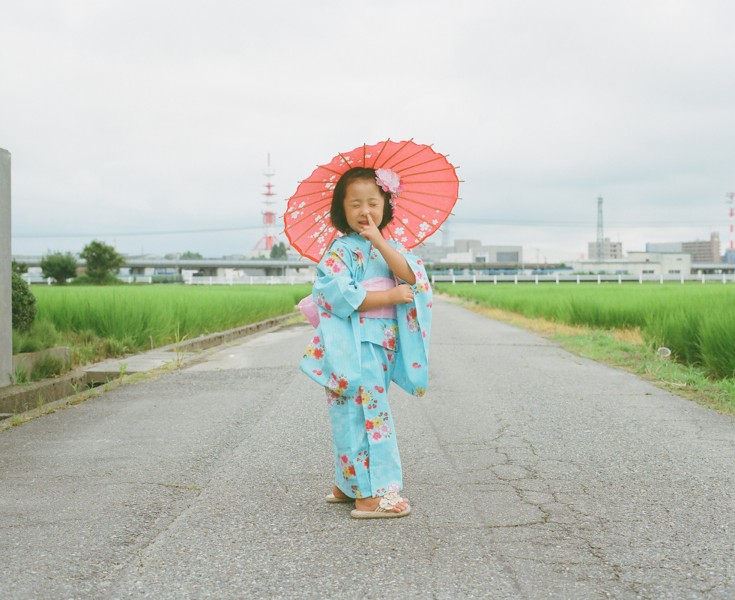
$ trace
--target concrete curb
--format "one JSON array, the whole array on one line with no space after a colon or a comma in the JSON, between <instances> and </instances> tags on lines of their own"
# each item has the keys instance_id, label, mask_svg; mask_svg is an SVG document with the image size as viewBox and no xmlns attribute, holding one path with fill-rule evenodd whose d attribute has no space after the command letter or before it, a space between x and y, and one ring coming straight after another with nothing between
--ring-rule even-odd
<instances>
[{"instance_id":1,"label":"concrete curb","mask_svg":"<svg viewBox=\"0 0 735 600\"><path fill-rule=\"evenodd\" d=\"M200 359L202 351L222 345L234 340L261 332L281 327L301 313L295 312L221 332L201 336L139 354L126 357L107 360L72 371L57 378L36 382L26 385L0 388L0 415L7 418L86 391L91 388L129 375L147 373L166 367L177 368Z\"/></svg>"},{"instance_id":2,"label":"concrete curb","mask_svg":"<svg viewBox=\"0 0 735 600\"><path fill-rule=\"evenodd\" d=\"M12 360L12 364L13 372L16 372L19 368L30 374L36 364L47 357L52 357L61 361L67 368L71 363L71 349L67 347L53 347L41 351L21 353L13 355Z\"/></svg>"}]
</instances>

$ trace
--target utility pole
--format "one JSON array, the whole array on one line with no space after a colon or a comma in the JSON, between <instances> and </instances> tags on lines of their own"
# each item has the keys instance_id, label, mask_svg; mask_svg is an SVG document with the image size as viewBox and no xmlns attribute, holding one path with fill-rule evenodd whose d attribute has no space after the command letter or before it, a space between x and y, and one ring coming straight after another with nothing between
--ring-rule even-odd
<instances>
[{"instance_id":1,"label":"utility pole","mask_svg":"<svg viewBox=\"0 0 735 600\"><path fill-rule=\"evenodd\" d=\"M11 264L12 260L11 249L11 195L10 174L11 156L8 151L0 148L0 387L9 385L11 381L12 365L12 289Z\"/></svg>"},{"instance_id":2,"label":"utility pole","mask_svg":"<svg viewBox=\"0 0 735 600\"><path fill-rule=\"evenodd\" d=\"M735 227L734 223L735 219L735 210L733 206L735 203L735 193L731 192L725 195L729 199L725 202L730 205L729 212L729 251L726 251L726 262L729 263L735 262L735 245L734 241L735 233Z\"/></svg>"},{"instance_id":3,"label":"utility pole","mask_svg":"<svg viewBox=\"0 0 735 600\"><path fill-rule=\"evenodd\" d=\"M603 198L598 196L597 232L597 260L605 260L604 245L603 216Z\"/></svg>"}]
</instances>

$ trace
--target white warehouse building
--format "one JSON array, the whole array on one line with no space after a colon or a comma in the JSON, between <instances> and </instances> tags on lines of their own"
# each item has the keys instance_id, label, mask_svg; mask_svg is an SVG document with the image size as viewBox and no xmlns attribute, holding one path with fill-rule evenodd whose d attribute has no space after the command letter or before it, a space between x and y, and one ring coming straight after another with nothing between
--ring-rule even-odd
<instances>
[{"instance_id":1,"label":"white warehouse building","mask_svg":"<svg viewBox=\"0 0 735 600\"><path fill-rule=\"evenodd\" d=\"M573 272L577 273L646 275L661 276L687 275L691 274L692 258L689 253L628 252L627 258L601 261L576 261L572 263Z\"/></svg>"}]
</instances>

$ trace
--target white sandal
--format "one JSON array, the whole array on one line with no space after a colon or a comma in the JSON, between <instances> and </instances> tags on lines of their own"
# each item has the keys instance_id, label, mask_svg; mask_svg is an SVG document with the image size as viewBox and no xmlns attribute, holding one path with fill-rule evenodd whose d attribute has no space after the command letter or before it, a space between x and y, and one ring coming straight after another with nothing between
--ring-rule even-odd
<instances>
[{"instance_id":1,"label":"white sandal","mask_svg":"<svg viewBox=\"0 0 735 600\"><path fill-rule=\"evenodd\" d=\"M364 511L355 509L351 511L351 517L357 519L392 518L398 518L408 516L411 511L410 505L404 510L400 512L394 512L393 509L401 502L408 502L408 500L401 497L395 492L389 492L380 498L380 502L377 508L371 511Z\"/></svg>"}]
</instances>

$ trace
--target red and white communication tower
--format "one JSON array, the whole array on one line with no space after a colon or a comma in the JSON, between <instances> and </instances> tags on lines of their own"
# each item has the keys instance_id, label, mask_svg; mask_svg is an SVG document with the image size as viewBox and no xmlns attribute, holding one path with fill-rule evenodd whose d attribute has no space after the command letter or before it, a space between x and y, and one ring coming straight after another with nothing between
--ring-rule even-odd
<instances>
[{"instance_id":1,"label":"red and white communication tower","mask_svg":"<svg viewBox=\"0 0 735 600\"><path fill-rule=\"evenodd\" d=\"M735 260L735 218L735 192L731 192L725 195L728 199L726 202L730 205L729 214L729 228L730 236L729 249L726 253L726 257L727 262L734 262Z\"/></svg>"},{"instance_id":2,"label":"red and white communication tower","mask_svg":"<svg viewBox=\"0 0 735 600\"><path fill-rule=\"evenodd\" d=\"M262 213L263 217L264 235L256 244L254 250L266 250L270 252L277 240L276 231L276 213L273 211L274 199L273 185L269 179L275 174L271 171L270 160L270 153L268 153L268 164L267 169L264 173L267 179L265 186L267 190L262 194L267 197L263 202L266 208Z\"/></svg>"}]
</instances>

